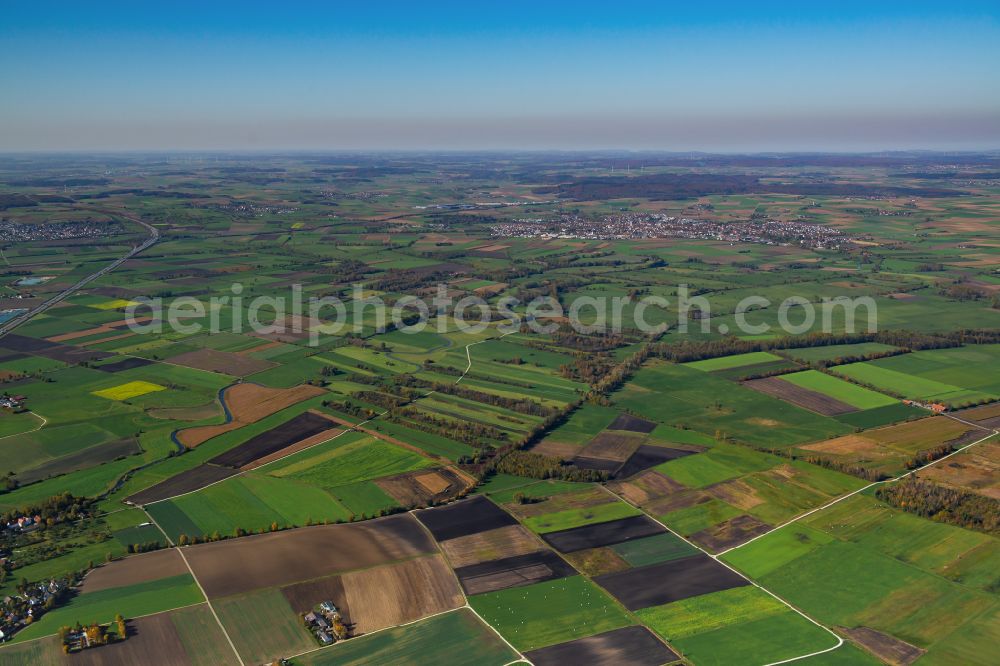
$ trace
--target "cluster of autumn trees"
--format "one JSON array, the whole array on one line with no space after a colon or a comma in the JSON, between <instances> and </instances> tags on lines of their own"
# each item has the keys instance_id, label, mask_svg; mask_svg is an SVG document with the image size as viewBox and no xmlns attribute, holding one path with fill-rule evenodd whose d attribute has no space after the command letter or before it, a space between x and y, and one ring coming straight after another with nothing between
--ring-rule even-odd
<instances>
[{"instance_id":1,"label":"cluster of autumn trees","mask_svg":"<svg viewBox=\"0 0 1000 666\"><path fill-rule=\"evenodd\" d=\"M1000 536L1000 501L984 496L939 485L913 476L896 483L883 486L876 490L876 497L893 506L926 518Z\"/></svg>"},{"instance_id":2,"label":"cluster of autumn trees","mask_svg":"<svg viewBox=\"0 0 1000 666\"><path fill-rule=\"evenodd\" d=\"M160 541L153 540L155 541L151 541L140 543L131 543L126 546L126 550L128 554L137 553L142 553L160 549L164 546Z\"/></svg>"},{"instance_id":3,"label":"cluster of autumn trees","mask_svg":"<svg viewBox=\"0 0 1000 666\"><path fill-rule=\"evenodd\" d=\"M602 481L607 479L607 474L601 471L581 469L565 463L558 459L536 453L520 450L513 450L496 459L492 467L493 472L532 478L547 479L552 478L570 481Z\"/></svg>"},{"instance_id":4,"label":"cluster of autumn trees","mask_svg":"<svg viewBox=\"0 0 1000 666\"><path fill-rule=\"evenodd\" d=\"M558 370L561 376L575 381L592 385L596 383L606 376L615 363L614 359L606 354L582 354L576 356L571 362L560 366Z\"/></svg>"},{"instance_id":5,"label":"cluster of autumn trees","mask_svg":"<svg viewBox=\"0 0 1000 666\"><path fill-rule=\"evenodd\" d=\"M877 470L867 468L861 465L844 461L840 461L829 458L814 456L803 457L803 461L825 468L834 470L872 482L883 480L889 477L886 474Z\"/></svg>"},{"instance_id":6,"label":"cluster of autumn trees","mask_svg":"<svg viewBox=\"0 0 1000 666\"><path fill-rule=\"evenodd\" d=\"M74 521L90 515L94 499L75 496L68 492L50 497L38 504L23 506L15 509L0 513L0 525L5 526L23 516L40 517L43 524L50 525L61 523L67 521Z\"/></svg>"},{"instance_id":7,"label":"cluster of autumn trees","mask_svg":"<svg viewBox=\"0 0 1000 666\"><path fill-rule=\"evenodd\" d=\"M94 647L106 645L112 642L125 641L128 637L128 633L126 621L122 614L118 612L112 625L108 627L95 623L83 627L78 621L74 627L64 626L60 628L59 635L63 648L63 652L68 654L74 648ZM84 636L86 640L86 644L73 637ZM113 625L114 631L108 631Z\"/></svg>"}]
</instances>

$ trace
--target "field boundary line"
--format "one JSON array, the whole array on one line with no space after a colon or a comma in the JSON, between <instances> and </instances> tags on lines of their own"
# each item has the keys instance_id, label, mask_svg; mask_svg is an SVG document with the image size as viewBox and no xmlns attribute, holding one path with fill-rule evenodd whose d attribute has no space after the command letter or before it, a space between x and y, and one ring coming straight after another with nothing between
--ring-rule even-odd
<instances>
[{"instance_id":1,"label":"field boundary line","mask_svg":"<svg viewBox=\"0 0 1000 666\"><path fill-rule=\"evenodd\" d=\"M139 619L191 608L205 604L207 602L203 601L174 608L134 616L126 617L126 621ZM50 638L58 635L58 633L52 633L18 642L9 641L0 644L0 654L4 648L16 645L22 645Z\"/></svg>"},{"instance_id":2,"label":"field boundary line","mask_svg":"<svg viewBox=\"0 0 1000 666\"><path fill-rule=\"evenodd\" d=\"M185 555L182 547L177 547L171 538L159 524L152 515L142 508L143 511L154 525L158 528L167 540L170 546L176 550L180 556L204 598L205 602L216 621L241 666L246 666L245 663L211 603L210 599L197 577Z\"/></svg>"},{"instance_id":3,"label":"field boundary line","mask_svg":"<svg viewBox=\"0 0 1000 666\"><path fill-rule=\"evenodd\" d=\"M845 641L840 635L811 617L787 601L720 559L718 555L710 553L697 544L689 540L673 530L659 519L645 511L642 507L619 495L603 484L597 484L611 495L638 510L672 534L690 545L747 581L751 584L774 598L816 626L824 630L838 640L837 644L829 648L775 662L770 662L762 666L775 666L814 656L835 650L842 646Z\"/></svg>"},{"instance_id":4,"label":"field boundary line","mask_svg":"<svg viewBox=\"0 0 1000 666\"><path fill-rule=\"evenodd\" d=\"M441 611L413 620L399 624L385 627L354 637L356 639L360 639L379 634L394 629L404 627L436 617L458 612L465 608L470 608L466 603L465 605ZM324 650L333 649L340 645L352 642L352 638L340 640L330 645L320 646L286 657L288 659L292 659Z\"/></svg>"},{"instance_id":5,"label":"field boundary line","mask_svg":"<svg viewBox=\"0 0 1000 666\"><path fill-rule=\"evenodd\" d=\"M245 663L211 603L210 599L201 584L183 552L183 548L178 547L177 550L180 554L192 577L201 592L205 598L205 602L219 626L238 661L243 666L245 666Z\"/></svg>"},{"instance_id":6,"label":"field boundary line","mask_svg":"<svg viewBox=\"0 0 1000 666\"><path fill-rule=\"evenodd\" d=\"M494 627L489 623L470 605L469 600L461 581L458 576L448 557L441 547L441 543L424 523L416 516L416 512L422 509L412 509L407 512L434 544L436 549L436 556L440 557L442 562L451 574L464 601L464 605L457 609L468 608L479 620L499 637L516 655L520 658L503 666L507 666L511 663L526 663L533 666L532 662L518 649L512 644ZM534 535L537 542L543 544L543 540L537 535Z\"/></svg>"},{"instance_id":7,"label":"field boundary line","mask_svg":"<svg viewBox=\"0 0 1000 666\"><path fill-rule=\"evenodd\" d=\"M919 467L893 478L871 483L820 506L794 517L775 527L742 543L717 553L719 557L747 545L784 527L825 509L878 485L885 485L897 482L926 469L991 438L998 434L998 430L992 430L989 434L982 438L955 450L948 454Z\"/></svg>"},{"instance_id":8,"label":"field boundary line","mask_svg":"<svg viewBox=\"0 0 1000 666\"><path fill-rule=\"evenodd\" d=\"M28 410L27 413L41 420L41 423L36 427L30 430L0 437L0 441L12 437L26 435L41 430L49 422L46 418L32 410Z\"/></svg>"}]
</instances>

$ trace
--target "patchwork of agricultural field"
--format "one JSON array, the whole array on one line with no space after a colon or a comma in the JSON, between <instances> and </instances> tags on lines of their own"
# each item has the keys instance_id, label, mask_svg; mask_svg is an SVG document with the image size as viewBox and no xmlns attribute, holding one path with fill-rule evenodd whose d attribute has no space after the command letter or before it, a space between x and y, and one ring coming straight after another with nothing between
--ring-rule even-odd
<instances>
[{"instance_id":1,"label":"patchwork of agricultural field","mask_svg":"<svg viewBox=\"0 0 1000 666\"><path fill-rule=\"evenodd\" d=\"M36 204L0 210L19 225L87 218L122 225L126 233L102 238L4 243L0 309L34 308L142 243L149 223L159 231L157 243L0 336L0 599L40 598L38 616L0 614L0 664L253 664L287 658L294 664L711 664L990 664L1000 632L1000 312L994 229L1000 218L993 179L925 183L913 166L750 165L760 192L674 191L671 184L689 164L647 165L648 184L597 175L598 161L557 157L414 157L221 157L213 162L125 160L100 172L100 184L66 187L9 185L16 170L0 165L0 196L23 191ZM848 312L818 313L816 326L786 335L778 323L803 320L802 304L780 313L778 303L794 295L815 306L840 296L872 298L879 330L849 329ZM64 655L61 627L111 622L124 615L128 640ZM652 214L705 223L705 236L594 235L573 230L643 228ZM595 303L616 297L624 324L616 330L577 330L571 319L596 326L606 317ZM798 224L833 230L836 242L767 235ZM450 297L414 330L413 298ZM692 293L707 301L685 322L679 300ZM463 325L462 308L491 314L482 327ZM727 179L733 167L708 163L697 173ZM341 301L310 316L309 297ZM540 296L561 307L529 311L526 303ZM741 312L748 295L771 301ZM746 236L718 236L736 224ZM740 320L772 331L746 332Z\"/></svg>"}]
</instances>

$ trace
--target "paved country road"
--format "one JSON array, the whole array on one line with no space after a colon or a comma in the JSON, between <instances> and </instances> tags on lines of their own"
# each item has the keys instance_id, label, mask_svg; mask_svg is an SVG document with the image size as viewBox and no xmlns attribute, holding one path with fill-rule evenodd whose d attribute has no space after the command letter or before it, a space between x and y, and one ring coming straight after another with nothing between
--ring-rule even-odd
<instances>
[{"instance_id":1,"label":"paved country road","mask_svg":"<svg viewBox=\"0 0 1000 666\"><path fill-rule=\"evenodd\" d=\"M115 269L126 261L147 249L159 240L160 234L156 228L140 219L122 214L120 211L115 211L111 214L121 215L127 219L141 225L150 232L150 236L141 244L136 246L125 255L102 268L98 271L88 276L25 313L0 326L0 337L4 336L16 328L84 287L89 283Z\"/></svg>"}]
</instances>

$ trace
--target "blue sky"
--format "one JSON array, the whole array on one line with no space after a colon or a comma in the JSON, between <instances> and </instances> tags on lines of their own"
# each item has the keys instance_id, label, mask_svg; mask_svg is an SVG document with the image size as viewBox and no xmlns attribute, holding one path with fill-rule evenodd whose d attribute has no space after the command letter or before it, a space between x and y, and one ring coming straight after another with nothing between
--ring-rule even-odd
<instances>
[{"instance_id":1,"label":"blue sky","mask_svg":"<svg viewBox=\"0 0 1000 666\"><path fill-rule=\"evenodd\" d=\"M1000 3L900 3L702 2L675 8L664 2L496 3L358 3L252 2L230 3L21 3L4 7L0 29L0 150L235 149L460 149L845 150L912 148L1000 149Z\"/></svg>"}]
</instances>

